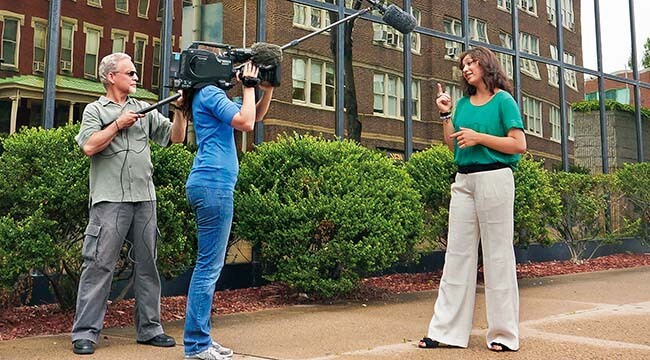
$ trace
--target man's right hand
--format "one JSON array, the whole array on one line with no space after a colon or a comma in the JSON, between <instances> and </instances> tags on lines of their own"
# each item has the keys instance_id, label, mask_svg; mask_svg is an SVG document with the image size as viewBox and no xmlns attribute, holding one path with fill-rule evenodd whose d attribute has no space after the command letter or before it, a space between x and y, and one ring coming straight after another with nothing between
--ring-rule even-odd
<instances>
[{"instance_id":1,"label":"man's right hand","mask_svg":"<svg viewBox=\"0 0 650 360\"><path fill-rule=\"evenodd\" d=\"M137 120L145 116L145 114L138 114L130 110L129 110L125 112L115 121L118 131L119 130L131 127Z\"/></svg>"}]
</instances>

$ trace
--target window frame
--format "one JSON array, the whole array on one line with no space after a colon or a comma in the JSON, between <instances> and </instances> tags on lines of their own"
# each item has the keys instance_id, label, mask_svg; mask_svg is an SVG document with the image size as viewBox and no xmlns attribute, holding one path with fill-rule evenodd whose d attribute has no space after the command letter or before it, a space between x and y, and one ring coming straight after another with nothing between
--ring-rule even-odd
<instances>
[{"instance_id":1,"label":"window frame","mask_svg":"<svg viewBox=\"0 0 650 360\"><path fill-rule=\"evenodd\" d=\"M328 61L323 59L303 57L294 57L292 60L292 104L308 106L328 110L334 110L336 105L335 88L336 90L335 69L334 64ZM304 65L304 78L296 78L296 62L302 61ZM320 94L321 98L319 103L313 102L312 97L314 84L320 87ZM300 99L295 97L296 82L304 84L303 91L304 99ZM314 64L318 64L320 77L318 80L312 79ZM328 74L331 74L331 81L328 81ZM328 100L331 96L331 105L328 105Z\"/></svg>"},{"instance_id":2,"label":"window frame","mask_svg":"<svg viewBox=\"0 0 650 360\"><path fill-rule=\"evenodd\" d=\"M531 34L523 32L519 32L519 36L520 52L533 55L539 56L539 45L540 41L539 38ZM520 71L525 74L537 80L541 80L541 78L537 62L532 60L521 58L520 65ZM531 49L532 41L533 39L535 43Z\"/></svg>"},{"instance_id":3,"label":"window frame","mask_svg":"<svg viewBox=\"0 0 650 360\"><path fill-rule=\"evenodd\" d=\"M74 68L74 41L75 33L77 30L77 21L78 20L66 17L62 17L60 27L61 27L60 52L60 65L61 73L68 74L72 73ZM70 29L70 40L69 44L64 44L64 39L63 35L65 29ZM64 52L69 51L69 60L64 58Z\"/></svg>"},{"instance_id":4,"label":"window frame","mask_svg":"<svg viewBox=\"0 0 650 360\"><path fill-rule=\"evenodd\" d=\"M45 70L45 64L47 60L47 43L48 21L45 19L40 18L32 17L33 39L33 62L32 69L34 73L38 73L43 74ZM42 32L41 47L38 46L37 35L40 32ZM42 49L42 58L37 58L37 49Z\"/></svg>"},{"instance_id":5,"label":"window frame","mask_svg":"<svg viewBox=\"0 0 650 360\"><path fill-rule=\"evenodd\" d=\"M5 61L1 64L1 68L7 70L18 70L20 57L21 27L24 26L24 15L9 12L0 13L0 19L3 23L2 29L2 33L0 33L0 56ZM16 23L16 30L13 39L5 39L5 33L7 28L6 23L8 20ZM7 62L8 57L5 54L5 43L9 43L13 43L13 55L12 62Z\"/></svg>"},{"instance_id":6,"label":"window frame","mask_svg":"<svg viewBox=\"0 0 650 360\"><path fill-rule=\"evenodd\" d=\"M132 60L138 74L138 79L137 84L142 86L144 83L144 73L146 61L146 50L149 40L149 36L146 34L134 32L133 37L134 48L133 53ZM138 47L141 42L142 46L141 50L139 51Z\"/></svg>"},{"instance_id":7,"label":"window frame","mask_svg":"<svg viewBox=\"0 0 650 360\"><path fill-rule=\"evenodd\" d=\"M103 36L103 27L96 25L84 22L84 33L86 36L85 40L84 63L83 73L85 78L98 79L98 74L99 52L101 40ZM97 35L97 43L95 47L95 53L89 53L89 36L90 32ZM94 71L92 74L87 72L88 66L89 55L95 55L94 64Z\"/></svg>"},{"instance_id":8,"label":"window frame","mask_svg":"<svg viewBox=\"0 0 650 360\"><path fill-rule=\"evenodd\" d=\"M118 13L129 15L129 0L115 0L115 11ZM125 3L125 7L123 8L118 7L118 1L122 1Z\"/></svg>"},{"instance_id":9,"label":"window frame","mask_svg":"<svg viewBox=\"0 0 650 360\"><path fill-rule=\"evenodd\" d=\"M522 98L522 117L524 121L524 129L526 133L535 136L543 138L543 126L542 101L533 98L529 96L523 95ZM531 110L535 111L531 115Z\"/></svg>"}]
</instances>

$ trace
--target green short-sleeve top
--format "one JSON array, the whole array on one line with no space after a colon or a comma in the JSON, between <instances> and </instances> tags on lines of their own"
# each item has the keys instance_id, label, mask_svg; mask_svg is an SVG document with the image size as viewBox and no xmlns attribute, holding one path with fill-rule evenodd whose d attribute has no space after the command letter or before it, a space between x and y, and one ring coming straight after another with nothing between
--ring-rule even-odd
<instances>
[{"instance_id":1,"label":"green short-sleeve top","mask_svg":"<svg viewBox=\"0 0 650 360\"><path fill-rule=\"evenodd\" d=\"M459 131L461 127L471 129L477 132L500 137L505 137L512 128L523 129L523 123L520 111L514 99L508 92L500 90L485 104L477 106L471 104L469 96L465 96L458 101L453 118L454 131ZM520 154L506 154L481 145L472 146L460 149L456 140L454 154L456 165L461 166L501 162L515 169L521 156Z\"/></svg>"}]
</instances>

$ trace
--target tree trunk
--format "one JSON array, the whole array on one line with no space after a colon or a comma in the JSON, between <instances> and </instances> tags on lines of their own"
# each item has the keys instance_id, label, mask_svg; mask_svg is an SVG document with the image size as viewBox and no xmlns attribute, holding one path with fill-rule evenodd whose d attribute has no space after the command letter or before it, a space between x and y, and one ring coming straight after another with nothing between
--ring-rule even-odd
<instances>
[{"instance_id":1,"label":"tree trunk","mask_svg":"<svg viewBox=\"0 0 650 360\"><path fill-rule=\"evenodd\" d=\"M344 80L344 105L346 109L347 137L360 143L361 141L362 124L359 118L358 111L358 106L356 98L356 89L352 59L353 59L352 52L353 45L352 34L355 18L345 23L344 46L344 69L345 73ZM336 65L336 50L338 26L331 31L331 39L330 43L335 65ZM334 12L329 12L330 19L333 23L338 20L338 13ZM356 1L353 5L353 9L358 10L361 8L361 1Z\"/></svg>"}]
</instances>

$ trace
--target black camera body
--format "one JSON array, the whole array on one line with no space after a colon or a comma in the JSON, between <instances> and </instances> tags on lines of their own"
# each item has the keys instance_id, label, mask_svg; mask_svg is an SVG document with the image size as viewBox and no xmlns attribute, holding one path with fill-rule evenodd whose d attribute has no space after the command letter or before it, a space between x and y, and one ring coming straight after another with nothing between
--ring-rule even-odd
<instances>
[{"instance_id":1,"label":"black camera body","mask_svg":"<svg viewBox=\"0 0 650 360\"><path fill-rule=\"evenodd\" d=\"M213 84L224 90L230 90L234 85L232 80L242 65L236 66L249 60L255 56L250 49L232 49L229 45L213 43L193 43L189 48L179 53L173 53L170 66L170 76L173 88L185 89ZM280 65L269 65L255 64L259 69L259 78L260 82L269 84L275 87L279 86L281 80ZM219 53L212 51L198 48L198 44L220 49Z\"/></svg>"}]
</instances>

